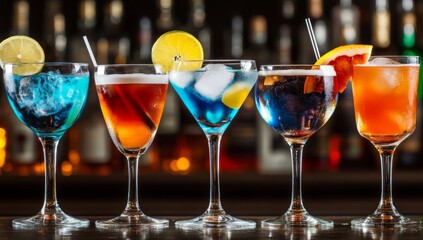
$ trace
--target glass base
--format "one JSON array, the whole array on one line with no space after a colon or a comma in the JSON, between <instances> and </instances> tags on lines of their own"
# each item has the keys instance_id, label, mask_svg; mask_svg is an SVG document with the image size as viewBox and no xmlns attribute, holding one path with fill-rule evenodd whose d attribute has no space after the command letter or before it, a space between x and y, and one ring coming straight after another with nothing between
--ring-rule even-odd
<instances>
[{"instance_id":1,"label":"glass base","mask_svg":"<svg viewBox=\"0 0 423 240\"><path fill-rule=\"evenodd\" d=\"M325 229L333 227L334 225L333 221L321 219L310 215L306 212L300 214L286 213L280 217L273 219L264 220L260 223L262 227L275 228L298 227L312 227Z\"/></svg>"},{"instance_id":2,"label":"glass base","mask_svg":"<svg viewBox=\"0 0 423 240\"><path fill-rule=\"evenodd\" d=\"M66 215L61 209L56 209L54 212L44 213L45 214L39 213L33 217L20 219L15 219L12 221L14 226L21 227L26 227L49 226L59 226L80 227L84 227L89 225L89 220L85 219L79 219Z\"/></svg>"},{"instance_id":3,"label":"glass base","mask_svg":"<svg viewBox=\"0 0 423 240\"><path fill-rule=\"evenodd\" d=\"M357 228L375 228L379 227L396 228L416 228L420 227L420 221L407 218L401 215L377 215L373 214L366 217L352 220L351 223L352 227Z\"/></svg>"},{"instance_id":4,"label":"glass base","mask_svg":"<svg viewBox=\"0 0 423 240\"><path fill-rule=\"evenodd\" d=\"M209 215L203 214L203 215L192 219L176 221L175 226L176 228L187 229L199 229L205 227L221 228L234 229L250 229L256 227L256 221L238 219L227 214L219 215Z\"/></svg>"},{"instance_id":5,"label":"glass base","mask_svg":"<svg viewBox=\"0 0 423 240\"><path fill-rule=\"evenodd\" d=\"M147 216L141 212L142 213L133 214L129 214L123 213L119 216L112 219L106 220L100 220L96 221L96 227L100 228L127 227L155 227L159 228L162 227L166 227L169 225L169 221L165 219L157 219L150 217Z\"/></svg>"}]
</instances>

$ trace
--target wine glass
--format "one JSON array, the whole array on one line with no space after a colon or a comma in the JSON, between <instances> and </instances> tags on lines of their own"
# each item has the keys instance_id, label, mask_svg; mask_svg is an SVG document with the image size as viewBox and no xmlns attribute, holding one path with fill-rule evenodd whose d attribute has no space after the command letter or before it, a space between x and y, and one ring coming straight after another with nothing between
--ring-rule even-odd
<instances>
[{"instance_id":1,"label":"wine glass","mask_svg":"<svg viewBox=\"0 0 423 240\"><path fill-rule=\"evenodd\" d=\"M247 97L257 79L257 71L255 61L251 60L180 60L175 61L169 74L169 79L172 85L186 106L200 126L208 139L210 163L210 199L208 209L200 216L190 220L183 220L175 222L176 228L193 229L204 227L224 227L234 229L255 227L256 223L253 221L241 220L233 217L226 213L222 207L220 198L219 167L219 157L220 141L223 134Z\"/></svg>"},{"instance_id":2,"label":"wine glass","mask_svg":"<svg viewBox=\"0 0 423 240\"><path fill-rule=\"evenodd\" d=\"M89 224L88 220L74 218L67 215L63 212L59 206L56 193L56 174L57 148L59 141L63 135L78 119L86 101L89 84L89 69L87 64L77 63L49 63L25 63L5 64L3 73L6 92L8 100L16 116L37 135L43 147L45 167L45 184L44 203L40 212L36 215L29 218L12 220L14 225L29 226L49 225L66 226L85 226ZM24 71L31 70L35 73L31 75L21 75Z\"/></svg>"},{"instance_id":3,"label":"wine glass","mask_svg":"<svg viewBox=\"0 0 423 240\"><path fill-rule=\"evenodd\" d=\"M145 215L140 208L138 198L138 164L140 156L146 152L154 139L163 112L168 86L168 76L163 73L160 65L144 64L121 64L117 65L100 65L95 67L95 78L96 88L102 112L110 135L114 143L120 152L126 157L128 164L128 195L126 207L121 215L109 220L95 222L97 227L113 227L146 226L160 227L168 225L168 220L156 219Z\"/></svg>"},{"instance_id":4,"label":"wine glass","mask_svg":"<svg viewBox=\"0 0 423 240\"><path fill-rule=\"evenodd\" d=\"M262 221L262 227L289 227L293 226L324 227L324 228L334 226L332 221L320 219L310 215L303 206L301 184L303 147L309 138L326 123L334 111L337 103L337 92L334 86L334 78L336 74L333 67L328 65L265 65L260 68L258 80L255 89L255 101L259 112L264 121L283 137L290 147L292 168L292 188L291 203L287 212L279 218Z\"/></svg>"},{"instance_id":5,"label":"wine glass","mask_svg":"<svg viewBox=\"0 0 423 240\"><path fill-rule=\"evenodd\" d=\"M419 75L420 61L418 56L372 56L367 64L354 65L353 70L353 78L352 85L356 125L359 133L373 144L380 154L382 183L381 190L381 197L379 205L374 213L367 217L353 220L351 224L355 227L376 227L380 226L397 227L410 227L419 226L419 221L410 219L403 216L397 211L393 203L392 192L392 165L394 152L397 146L405 139L414 132L416 124L417 94Z\"/></svg>"}]
</instances>

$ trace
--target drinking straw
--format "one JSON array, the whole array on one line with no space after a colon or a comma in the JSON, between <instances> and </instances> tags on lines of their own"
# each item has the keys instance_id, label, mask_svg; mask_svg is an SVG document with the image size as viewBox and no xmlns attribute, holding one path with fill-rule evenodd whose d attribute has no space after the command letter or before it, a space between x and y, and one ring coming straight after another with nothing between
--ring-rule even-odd
<instances>
[{"instance_id":1,"label":"drinking straw","mask_svg":"<svg viewBox=\"0 0 423 240\"><path fill-rule=\"evenodd\" d=\"M97 63L94 56L92 49L90 46L89 42L86 36L83 36L83 39L85 43L87 49L92 62L95 67L97 67Z\"/></svg>"},{"instance_id":2,"label":"drinking straw","mask_svg":"<svg viewBox=\"0 0 423 240\"><path fill-rule=\"evenodd\" d=\"M316 59L317 61L320 57L320 55L317 42L315 36L312 25L310 19L311 18L306 18L305 20L308 31L313 48Z\"/></svg>"}]
</instances>

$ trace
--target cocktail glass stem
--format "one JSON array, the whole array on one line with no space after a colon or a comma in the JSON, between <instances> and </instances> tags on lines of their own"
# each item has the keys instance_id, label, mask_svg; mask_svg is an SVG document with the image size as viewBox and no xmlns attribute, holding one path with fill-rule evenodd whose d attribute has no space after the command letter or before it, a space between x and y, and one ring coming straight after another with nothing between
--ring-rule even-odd
<instances>
[{"instance_id":1,"label":"cocktail glass stem","mask_svg":"<svg viewBox=\"0 0 423 240\"><path fill-rule=\"evenodd\" d=\"M175 226L179 228L196 229L206 227L222 227L232 229L243 229L254 228L256 224L254 221L244 220L238 219L226 213L222 206L220 196L219 164L219 158L221 134L207 134L208 143L209 145L210 167L210 199L209 205L206 211L200 216L193 219L187 220L183 220L175 222Z\"/></svg>"},{"instance_id":2,"label":"cocktail glass stem","mask_svg":"<svg viewBox=\"0 0 423 240\"><path fill-rule=\"evenodd\" d=\"M43 206L39 213L32 217L24 219L17 219L13 220L13 224L17 226L29 227L42 225L73 226L88 226L90 221L83 219L76 219L65 214L61 209L58 203L56 188L56 176L57 154L57 147L61 136L46 136L44 137L39 137L41 143L43 148L45 169L45 182L44 201Z\"/></svg>"},{"instance_id":3,"label":"cocktail glass stem","mask_svg":"<svg viewBox=\"0 0 423 240\"><path fill-rule=\"evenodd\" d=\"M291 214L300 214L306 212L306 211L303 205L302 198L302 158L304 143L291 143L290 146L291 157L292 171L292 186L291 203L288 212L291 212Z\"/></svg>"},{"instance_id":4,"label":"cocktail glass stem","mask_svg":"<svg viewBox=\"0 0 423 240\"><path fill-rule=\"evenodd\" d=\"M125 212L129 214L130 213L137 213L141 212L138 199L138 166L139 160L138 156L125 156L127 157L128 167L128 194L127 203L125 208Z\"/></svg>"},{"instance_id":5,"label":"cocktail glass stem","mask_svg":"<svg viewBox=\"0 0 423 240\"><path fill-rule=\"evenodd\" d=\"M393 203L392 192L392 170L393 156L397 145L381 146L375 145L378 150L380 155L381 165L381 198L378 206L374 213L364 218L355 219L351 222L353 227L376 227L380 226L397 227L419 227L419 221L407 218L403 216L398 212Z\"/></svg>"},{"instance_id":6,"label":"cocktail glass stem","mask_svg":"<svg viewBox=\"0 0 423 240\"><path fill-rule=\"evenodd\" d=\"M220 197L220 190L219 167L219 158L221 134L211 134L207 135L209 148L210 170L210 199L209 206L206 213L213 215L221 215L225 213L222 207Z\"/></svg>"},{"instance_id":7,"label":"cocktail glass stem","mask_svg":"<svg viewBox=\"0 0 423 240\"><path fill-rule=\"evenodd\" d=\"M374 214L374 215L379 216L399 217L400 215L396 209L393 203L392 192L392 168L393 156L396 146L392 147L391 146L387 147L377 147L380 154L381 164L381 188L382 190L381 195L381 199L378 207Z\"/></svg>"},{"instance_id":8,"label":"cocktail glass stem","mask_svg":"<svg viewBox=\"0 0 423 240\"><path fill-rule=\"evenodd\" d=\"M281 216L275 219L262 220L262 227L290 227L294 226L309 227L318 227L324 229L333 227L333 222L315 217L310 215L305 208L303 204L302 197L302 159L303 149L306 141L288 141L289 145L291 154L292 170L292 186L291 201L289 209Z\"/></svg>"},{"instance_id":9,"label":"cocktail glass stem","mask_svg":"<svg viewBox=\"0 0 423 240\"><path fill-rule=\"evenodd\" d=\"M126 206L124 210L121 215L112 219L108 220L100 221L96 221L96 226L102 228L127 227L133 226L144 227L153 227L157 228L166 227L170 221L163 219L156 219L148 216L143 213L139 205L138 194L138 170L139 156L135 155L126 155L127 160L128 164L128 193Z\"/></svg>"},{"instance_id":10,"label":"cocktail glass stem","mask_svg":"<svg viewBox=\"0 0 423 240\"><path fill-rule=\"evenodd\" d=\"M56 176L57 154L57 148L60 138L61 137L39 137L42 144L44 156L45 172L45 187L44 200L44 204L41 211L41 214L48 214L46 215L54 214L61 211L57 201L56 184Z\"/></svg>"}]
</instances>

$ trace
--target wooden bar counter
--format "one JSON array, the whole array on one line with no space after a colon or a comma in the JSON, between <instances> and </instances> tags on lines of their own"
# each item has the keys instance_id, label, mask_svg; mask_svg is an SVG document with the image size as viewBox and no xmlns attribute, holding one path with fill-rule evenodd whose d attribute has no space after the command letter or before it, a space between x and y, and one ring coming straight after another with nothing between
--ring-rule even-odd
<instances>
[{"instance_id":1,"label":"wooden bar counter","mask_svg":"<svg viewBox=\"0 0 423 240\"><path fill-rule=\"evenodd\" d=\"M236 230L230 230L222 228L206 228L195 230L190 230L176 229L174 226L174 220L184 219L187 217L169 217L163 216L171 221L169 227L159 229L149 228L138 228L100 229L96 228L94 222L99 219L103 219L106 217L85 217L91 220L90 226L85 228L45 227L27 229L13 227L11 221L16 217L0 217L0 239L76 239L80 240L91 239L189 239L299 239L303 240L314 239L336 239L341 240L356 239L405 239L410 240L423 238L423 230L417 229L354 229L350 227L350 222L353 217L333 217L327 216L324 218L334 220L335 226L330 229L302 228L298 227L286 229L269 229L260 227L260 221L268 217L256 217L246 216L241 218L255 220L258 224L256 228L252 229ZM411 216L414 218L420 218L420 216Z\"/></svg>"}]
</instances>

